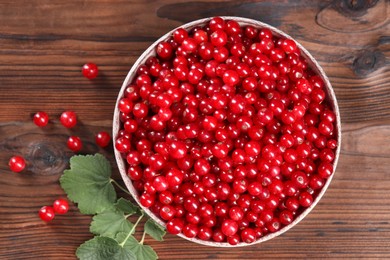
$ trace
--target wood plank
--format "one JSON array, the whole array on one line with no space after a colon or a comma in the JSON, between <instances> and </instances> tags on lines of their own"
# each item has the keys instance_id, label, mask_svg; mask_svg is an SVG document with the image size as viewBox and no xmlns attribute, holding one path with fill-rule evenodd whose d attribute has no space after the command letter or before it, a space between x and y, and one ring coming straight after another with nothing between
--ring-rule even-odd
<instances>
[{"instance_id":1,"label":"wood plank","mask_svg":"<svg viewBox=\"0 0 390 260\"><path fill-rule=\"evenodd\" d=\"M169 234L164 242L147 241L157 252L161 259L309 259L313 258L390 259L390 196L388 191L390 186L390 22L390 2L385 0L371 1L324 1L316 0L250 1L200 0L190 1L86 0L82 1L38 0L0 0L0 259L75 259L74 252L80 244L92 237L89 231L90 217L81 215L73 204L67 215L59 216L50 224L43 223L37 216L38 209L64 194L59 185L58 180L63 170L68 167L68 160L72 153L66 149L65 141L70 134L77 134L86 142L82 153L101 152L109 158L114 168L114 179L121 181L115 165L112 148L101 149L94 144L93 135L101 130L111 131L112 116L117 94L128 71L139 55L154 41L168 31L188 21L214 15L235 15L261 20L279 28L294 37L311 52L323 67L332 83L338 98L343 124L343 144L337 172L326 194L313 211L300 223L282 236L261 244L235 249L210 248L192 243ZM72 131L59 126L58 116L64 109L74 109L78 114L81 124ZM7 164L12 154L22 154L29 162L25 172L18 174L9 172ZM81 76L80 67L89 60L98 64L101 75L91 82ZM39 110L47 111L51 118L50 126L39 130L31 121L31 114Z\"/></svg>"}]
</instances>

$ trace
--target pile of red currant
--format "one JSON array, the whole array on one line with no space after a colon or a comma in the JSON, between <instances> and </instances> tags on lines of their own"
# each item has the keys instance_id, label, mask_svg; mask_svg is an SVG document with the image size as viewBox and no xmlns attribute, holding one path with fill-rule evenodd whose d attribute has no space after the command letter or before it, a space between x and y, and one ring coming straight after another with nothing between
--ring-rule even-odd
<instances>
[{"instance_id":1,"label":"pile of red currant","mask_svg":"<svg viewBox=\"0 0 390 260\"><path fill-rule=\"evenodd\" d=\"M124 157L127 162L127 173L138 193L141 205L148 208L166 223L167 230L173 234L181 233L188 238L196 238L235 245L241 242L250 243L289 224L312 203L332 173L337 145L336 116L333 110L322 79L310 67L293 40L277 37L269 29L250 26L241 26L236 21L215 17L205 25L196 27L188 31L182 28L176 29L168 40L158 43L155 56L149 57L144 64L140 65L133 80L118 103L120 113L121 129L117 134L115 147Z\"/></svg>"}]
</instances>

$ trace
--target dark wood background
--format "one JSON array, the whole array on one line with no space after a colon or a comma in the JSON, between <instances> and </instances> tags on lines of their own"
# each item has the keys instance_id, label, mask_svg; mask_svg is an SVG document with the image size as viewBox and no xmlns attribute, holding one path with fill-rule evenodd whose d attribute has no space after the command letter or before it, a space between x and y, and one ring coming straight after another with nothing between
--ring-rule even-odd
<instances>
[{"instance_id":1,"label":"dark wood background","mask_svg":"<svg viewBox=\"0 0 390 260\"><path fill-rule=\"evenodd\" d=\"M71 155L65 145L68 136L73 133L81 136L85 143L84 153L100 152L108 156L114 164L112 148L101 150L94 143L94 134L101 130L110 131L116 97L125 76L137 57L155 40L166 32L190 20L217 15L234 15L257 19L282 29L303 44L318 60L330 78L338 98L343 124L343 141L338 169L331 185L320 203L301 223L285 234L268 242L243 248L229 249L210 248L194 244L172 235L167 235L165 242L146 241L157 251L160 259L187 259L334 258L371 258L390 259L390 22L390 2L382 0L345 0L325 1L321 0L247 1L195 1L78 0L0 0L0 259L74 259L75 248L92 237L89 231L90 217L81 215L73 204L69 213L58 217L49 224L43 223L37 216L38 209L64 194L57 182ZM57 116L67 108L77 112L81 123L73 130L69 131L60 126ZM23 155L28 161L27 169L21 174L11 173L7 165L9 158L15 154ZM101 75L91 82L81 76L80 68L85 62L93 62L99 65ZM51 115L50 127L40 129L32 124L31 114L42 109ZM119 180L119 176L114 166L115 177Z\"/></svg>"}]
</instances>

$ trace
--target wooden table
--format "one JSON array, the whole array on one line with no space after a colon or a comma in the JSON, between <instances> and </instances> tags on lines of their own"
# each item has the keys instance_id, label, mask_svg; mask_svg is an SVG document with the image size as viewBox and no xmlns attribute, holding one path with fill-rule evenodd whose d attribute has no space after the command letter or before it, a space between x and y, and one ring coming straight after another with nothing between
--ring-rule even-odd
<instances>
[{"instance_id":1,"label":"wooden table","mask_svg":"<svg viewBox=\"0 0 390 260\"><path fill-rule=\"evenodd\" d=\"M94 143L94 134L101 130L110 131L115 100L123 79L138 56L155 40L169 30L191 20L216 15L235 15L261 20L283 30L298 40L317 58L331 80L338 98L343 124L343 140L341 156L334 180L320 203L301 223L285 234L268 242L243 248L229 249L210 248L194 244L172 235L167 235L165 242L145 241L154 247L161 259L229 259L298 258L302 259L321 258L371 258L390 259L390 253L390 17L390 1L339 0L333 1L279 1L267 2L245 1L120 1L0 0L0 245L0 259L74 259L75 248L92 237L89 231L90 216L81 215L73 204L68 214L58 217L49 224L43 223L36 214L41 206L51 204L53 200L64 195L58 181L72 154L66 147L67 136L77 133L85 142L83 153L100 152L109 157L114 165L112 148L101 150ZM73 130L66 130L59 124L58 115L67 108L77 112L81 123ZM11 173L7 165L9 158L15 154L23 155L29 163L24 173ZM99 65L100 74L97 79L90 81L82 77L80 70L85 62L93 62ZM50 126L41 129L32 124L31 114L40 110L48 112L51 117ZM115 177L120 179L114 167Z\"/></svg>"}]
</instances>

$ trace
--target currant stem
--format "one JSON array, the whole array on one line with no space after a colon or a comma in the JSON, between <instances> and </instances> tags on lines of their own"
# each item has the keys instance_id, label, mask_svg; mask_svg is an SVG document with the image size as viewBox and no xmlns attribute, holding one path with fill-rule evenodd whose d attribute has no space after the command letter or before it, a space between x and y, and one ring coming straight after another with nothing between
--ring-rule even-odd
<instances>
[{"instance_id":1,"label":"currant stem","mask_svg":"<svg viewBox=\"0 0 390 260\"><path fill-rule=\"evenodd\" d=\"M110 182L115 184L118 188L124 192L129 195L130 195L132 194L128 192L130 191L128 191L124 188L117 182L113 179L110 179Z\"/></svg>"},{"instance_id":2,"label":"currant stem","mask_svg":"<svg viewBox=\"0 0 390 260\"><path fill-rule=\"evenodd\" d=\"M145 237L146 233L145 231L144 231L141 239L139 243L140 244L142 245L144 242Z\"/></svg>"},{"instance_id":3,"label":"currant stem","mask_svg":"<svg viewBox=\"0 0 390 260\"><path fill-rule=\"evenodd\" d=\"M142 211L141 210L141 215L137 220L133 227L132 228L129 232L127 236L123 242L119 244L122 248L124 246L127 241L130 237L133 232L134 232L136 227L139 223L143 217L144 216L144 212Z\"/></svg>"}]
</instances>

